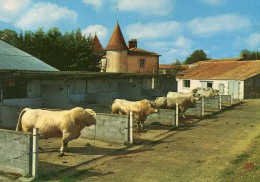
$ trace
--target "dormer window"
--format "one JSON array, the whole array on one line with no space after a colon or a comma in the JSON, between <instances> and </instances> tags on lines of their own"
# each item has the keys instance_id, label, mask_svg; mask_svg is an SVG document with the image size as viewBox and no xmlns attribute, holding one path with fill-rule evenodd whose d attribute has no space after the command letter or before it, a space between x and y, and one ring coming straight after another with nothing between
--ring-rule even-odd
<instances>
[{"instance_id":1,"label":"dormer window","mask_svg":"<svg viewBox=\"0 0 260 182\"><path fill-rule=\"evenodd\" d=\"M145 59L140 59L140 68L145 68Z\"/></svg>"}]
</instances>

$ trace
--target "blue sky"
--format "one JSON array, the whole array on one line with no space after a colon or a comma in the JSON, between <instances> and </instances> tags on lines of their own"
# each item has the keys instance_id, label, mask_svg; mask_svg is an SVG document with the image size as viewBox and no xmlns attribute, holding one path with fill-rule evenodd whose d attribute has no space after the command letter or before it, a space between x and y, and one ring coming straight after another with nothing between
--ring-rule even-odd
<instances>
[{"instance_id":1,"label":"blue sky","mask_svg":"<svg viewBox=\"0 0 260 182\"><path fill-rule=\"evenodd\" d=\"M46 31L55 26L59 28L62 32L75 30L79 27L85 35L97 33L103 47L105 48L112 33L117 21L118 21L124 36L126 42L132 38L136 38L138 42L138 47L146 50L155 52L161 55L160 60L160 64L166 64L174 62L177 59L183 62L194 50L203 49L210 58L227 58L238 57L241 50L246 49L253 51L260 51L260 0L0 0L0 29L12 29L18 32L28 30L34 31L41 27Z\"/></svg>"}]
</instances>

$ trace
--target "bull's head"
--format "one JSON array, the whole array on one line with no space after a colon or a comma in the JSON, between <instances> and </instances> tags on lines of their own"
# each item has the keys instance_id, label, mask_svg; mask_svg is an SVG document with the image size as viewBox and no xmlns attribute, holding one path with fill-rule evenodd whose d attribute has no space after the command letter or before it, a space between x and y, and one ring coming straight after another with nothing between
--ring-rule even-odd
<instances>
[{"instance_id":1,"label":"bull's head","mask_svg":"<svg viewBox=\"0 0 260 182\"><path fill-rule=\"evenodd\" d=\"M96 112L94 110L90 109L85 109L85 110L89 116L88 119L87 121L86 119L86 125L89 126L97 124L96 123Z\"/></svg>"},{"instance_id":2,"label":"bull's head","mask_svg":"<svg viewBox=\"0 0 260 182\"><path fill-rule=\"evenodd\" d=\"M159 112L158 108L155 103L154 101L150 101L150 113L155 113Z\"/></svg>"}]
</instances>

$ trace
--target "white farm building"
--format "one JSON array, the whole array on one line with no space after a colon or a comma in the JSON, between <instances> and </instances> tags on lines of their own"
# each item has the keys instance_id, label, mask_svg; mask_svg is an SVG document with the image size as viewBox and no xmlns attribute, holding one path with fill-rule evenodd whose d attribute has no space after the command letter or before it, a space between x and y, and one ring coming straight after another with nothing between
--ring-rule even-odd
<instances>
[{"instance_id":1,"label":"white farm building","mask_svg":"<svg viewBox=\"0 0 260 182\"><path fill-rule=\"evenodd\" d=\"M245 61L239 58L234 58L230 59L215 60L205 61L201 61L190 65L190 68L180 73L177 77L178 86L177 87L178 92L182 92L187 93L193 89L199 87L208 88L206 87L211 87L215 89L218 89L221 95L232 95L232 98L237 99L256 98L260 98L260 60L255 60Z\"/></svg>"}]
</instances>

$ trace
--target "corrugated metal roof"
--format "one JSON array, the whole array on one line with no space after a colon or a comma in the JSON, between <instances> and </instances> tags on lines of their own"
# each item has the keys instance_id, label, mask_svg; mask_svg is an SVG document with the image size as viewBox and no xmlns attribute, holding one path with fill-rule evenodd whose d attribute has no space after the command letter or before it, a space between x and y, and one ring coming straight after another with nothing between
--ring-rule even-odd
<instances>
[{"instance_id":1,"label":"corrugated metal roof","mask_svg":"<svg viewBox=\"0 0 260 182\"><path fill-rule=\"evenodd\" d=\"M33 56L18 49L12 46L1 40L0 41L0 70L18 70L37 71L59 71L59 70L45 63L37 58L33 57Z\"/></svg>"},{"instance_id":2,"label":"corrugated metal roof","mask_svg":"<svg viewBox=\"0 0 260 182\"><path fill-rule=\"evenodd\" d=\"M192 79L199 80L203 79L212 80L245 80L254 76L260 74L260 60L252 60L250 61L240 61L214 62L206 61L205 60L203 64L199 64L196 66L194 66L189 69L182 72L178 75L178 78L187 79Z\"/></svg>"}]
</instances>

